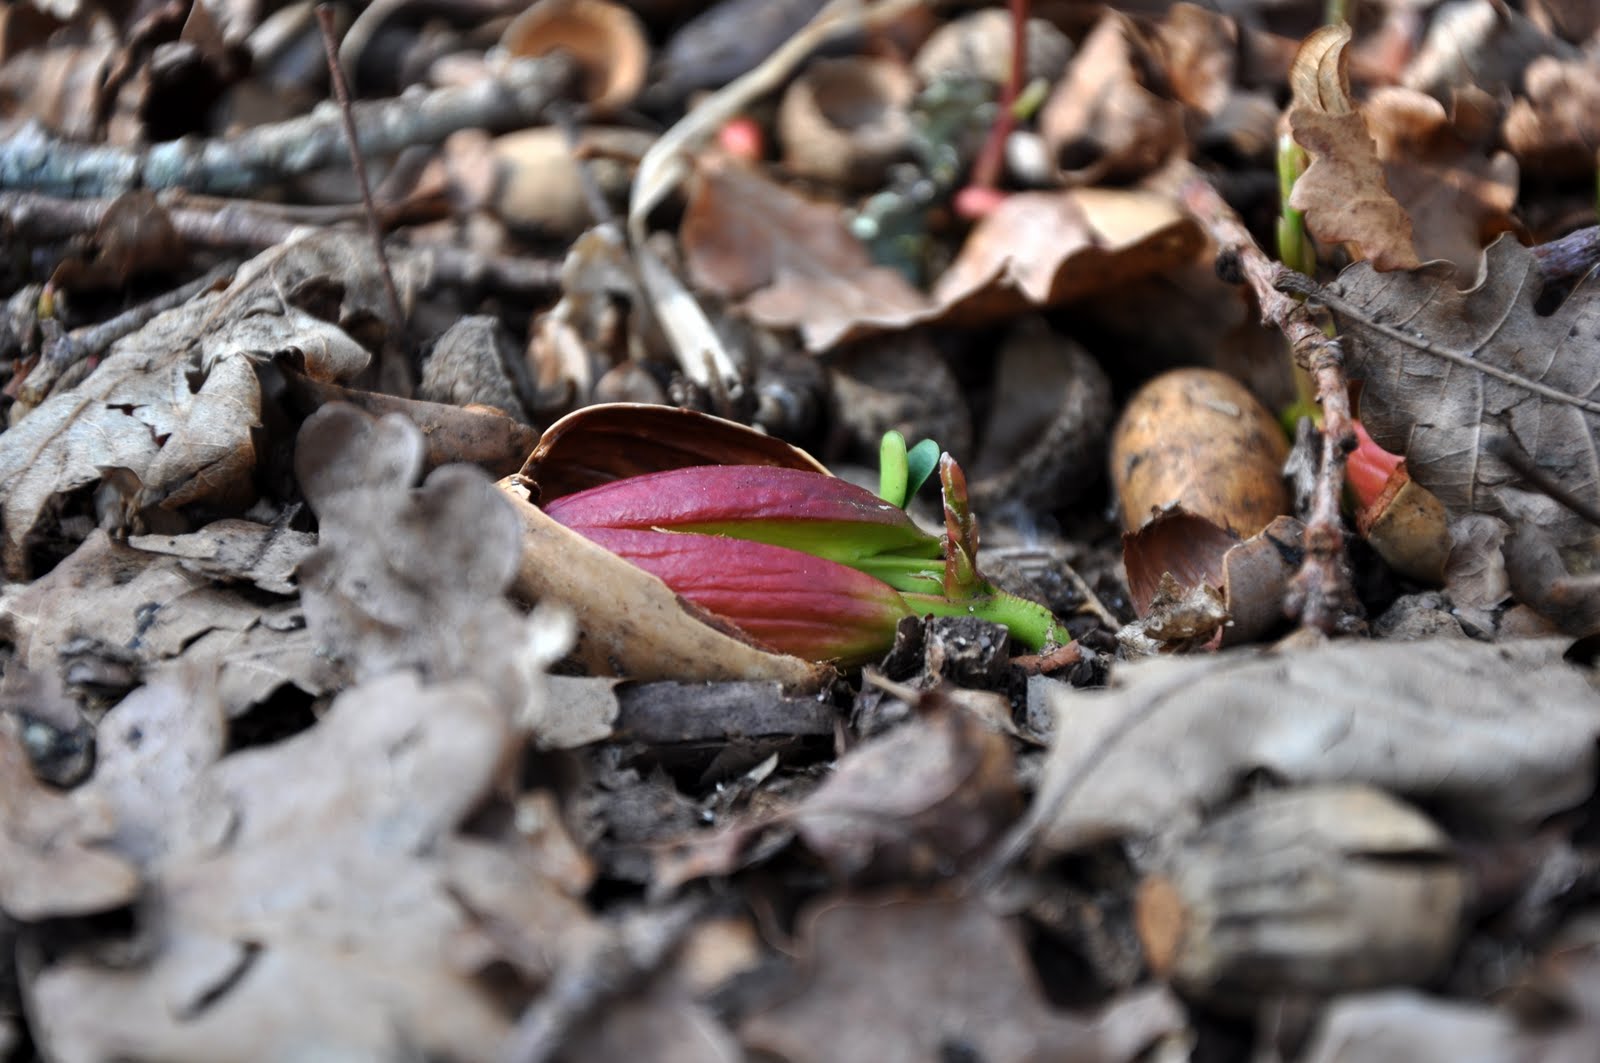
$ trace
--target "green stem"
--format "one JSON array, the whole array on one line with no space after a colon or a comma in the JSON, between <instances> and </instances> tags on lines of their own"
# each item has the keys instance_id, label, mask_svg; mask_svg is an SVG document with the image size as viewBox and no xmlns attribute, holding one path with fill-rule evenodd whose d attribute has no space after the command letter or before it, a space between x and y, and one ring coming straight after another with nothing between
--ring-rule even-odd
<instances>
[{"instance_id":1,"label":"green stem","mask_svg":"<svg viewBox=\"0 0 1600 1063\"><path fill-rule=\"evenodd\" d=\"M880 444L880 478L879 497L899 508L904 508L908 499L909 471L908 450L904 436L898 431L890 430L884 434Z\"/></svg>"},{"instance_id":2,"label":"green stem","mask_svg":"<svg viewBox=\"0 0 1600 1063\"><path fill-rule=\"evenodd\" d=\"M1054 616L1042 605L1002 591L994 591L989 594L956 600L934 595L904 594L903 599L922 615L953 616L973 616L1005 626L1016 640L1035 652L1052 643L1064 645L1071 641L1071 636L1056 621Z\"/></svg>"}]
</instances>

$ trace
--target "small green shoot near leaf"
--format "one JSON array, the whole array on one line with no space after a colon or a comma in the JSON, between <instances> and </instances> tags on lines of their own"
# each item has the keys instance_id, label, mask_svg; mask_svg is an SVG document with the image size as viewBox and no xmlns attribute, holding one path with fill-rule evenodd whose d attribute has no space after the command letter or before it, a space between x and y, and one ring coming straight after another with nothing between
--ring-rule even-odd
<instances>
[{"instance_id":1,"label":"small green shoot near leaf","mask_svg":"<svg viewBox=\"0 0 1600 1063\"><path fill-rule=\"evenodd\" d=\"M908 451L904 436L897 431L891 430L884 435L880 445L880 478L879 497L903 510L938 466L940 450L934 440L923 440Z\"/></svg>"}]
</instances>

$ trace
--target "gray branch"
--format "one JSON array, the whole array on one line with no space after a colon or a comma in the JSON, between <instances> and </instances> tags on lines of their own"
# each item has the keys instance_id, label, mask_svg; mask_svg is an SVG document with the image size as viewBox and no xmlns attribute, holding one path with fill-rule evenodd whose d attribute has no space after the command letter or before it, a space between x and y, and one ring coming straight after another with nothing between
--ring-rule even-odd
<instances>
[{"instance_id":1,"label":"gray branch","mask_svg":"<svg viewBox=\"0 0 1600 1063\"><path fill-rule=\"evenodd\" d=\"M0 145L0 188L27 189L74 197L112 196L138 188L180 188L216 195L238 195L346 161L348 151L337 106L327 101L302 118L260 126L226 140L187 137L137 150L84 145L61 140L33 121ZM412 89L391 99L358 103L352 107L361 153L370 156L389 156L409 146L435 144L458 130L469 128L506 129L536 124L548 105L561 97L575 70L571 62L557 56L510 61L497 76L466 86L430 90Z\"/></svg>"}]
</instances>

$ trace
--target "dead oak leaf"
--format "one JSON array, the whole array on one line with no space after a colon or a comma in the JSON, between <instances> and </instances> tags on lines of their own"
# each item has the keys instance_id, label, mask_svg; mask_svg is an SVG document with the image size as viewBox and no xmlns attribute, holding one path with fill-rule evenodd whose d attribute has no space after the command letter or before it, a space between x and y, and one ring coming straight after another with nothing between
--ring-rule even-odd
<instances>
[{"instance_id":1,"label":"dead oak leaf","mask_svg":"<svg viewBox=\"0 0 1600 1063\"><path fill-rule=\"evenodd\" d=\"M165 313L117 343L94 373L75 387L51 397L0 437L0 510L7 567L14 575L25 569L24 542L54 498L102 480L109 469L126 470L135 485L126 501L134 510L157 505L171 509L201 500L237 502L247 498L256 458L252 433L260 422L260 394L254 365L281 356L299 358L310 376L327 380L348 379L367 365L368 352L329 316L356 329L382 319L370 249L346 234L323 233L271 249L240 268L232 284ZM420 282L414 260L401 256L393 261L407 290Z\"/></svg>"},{"instance_id":2,"label":"dead oak leaf","mask_svg":"<svg viewBox=\"0 0 1600 1063\"><path fill-rule=\"evenodd\" d=\"M1593 571L1600 556L1600 533L1574 509L1553 500L1527 476L1531 468L1592 511L1600 510L1600 366L1593 353L1600 338L1600 316L1593 282L1582 283L1553 313L1541 314L1538 301L1545 282L1533 253L1505 235L1487 249L1475 285L1459 291L1449 270L1435 267L1380 275L1361 262L1342 273L1327 302L1348 345L1351 374L1364 379L1362 418L1378 444L1405 456L1412 479L1436 494L1453 516L1480 512L1505 519L1512 530L1508 564L1523 554L1524 577L1511 573L1518 598L1566 626L1583 632L1600 620L1593 599L1551 582ZM1532 552L1561 554L1535 561Z\"/></svg>"},{"instance_id":3,"label":"dead oak leaf","mask_svg":"<svg viewBox=\"0 0 1600 1063\"><path fill-rule=\"evenodd\" d=\"M699 166L680 234L689 275L696 285L722 296L745 299L744 307L755 320L772 327L798 327L809 350L825 350L865 331L904 328L928 311L927 299L894 270L874 264L864 245L848 230L839 207L808 200L742 166L715 157Z\"/></svg>"},{"instance_id":4,"label":"dead oak leaf","mask_svg":"<svg viewBox=\"0 0 1600 1063\"><path fill-rule=\"evenodd\" d=\"M59 657L68 646L101 647L151 667L181 658L190 662L208 661L218 668L228 714L239 715L281 687L292 684L315 696L333 690L338 678L307 632L301 606L295 601L265 602L213 583L207 576L189 570L179 559L143 552L115 542L104 531L97 531L45 577L0 595L0 634L17 645L18 663L38 671L59 668Z\"/></svg>"},{"instance_id":5,"label":"dead oak leaf","mask_svg":"<svg viewBox=\"0 0 1600 1063\"><path fill-rule=\"evenodd\" d=\"M1309 166L1295 183L1288 205L1305 213L1306 226L1321 241L1355 244L1360 256L1382 271L1411 268L1421 263L1413 240L1412 221L1390 190L1366 124L1350 99L1346 49L1352 35L1348 25L1324 26L1307 37L1297 53L1289 76L1294 99L1287 116L1295 140L1313 157Z\"/></svg>"},{"instance_id":6,"label":"dead oak leaf","mask_svg":"<svg viewBox=\"0 0 1600 1063\"><path fill-rule=\"evenodd\" d=\"M878 903L830 900L813 907L800 921L806 972L795 996L751 1016L739 1031L746 1046L793 1063L865 1058L885 1063L917 1063L944 1058L979 1058L991 1063L1109 1063L1134 1059L1153 1042L1184 1027L1181 1009L1165 989L1154 988L1127 994L1095 1015L1080 1017L1055 1011L1042 1000L1025 947L1015 924L990 912L977 900L892 898Z\"/></svg>"},{"instance_id":7,"label":"dead oak leaf","mask_svg":"<svg viewBox=\"0 0 1600 1063\"><path fill-rule=\"evenodd\" d=\"M154 902L140 917L145 959L131 966L106 966L81 953L46 967L29 986L36 1035L53 1059L216 1061L305 1058L395 1058L414 1050L442 1060L493 1060L509 1028L509 1017L475 976L483 931L454 895L449 841L456 827L484 796L514 740L509 715L475 683L423 687L414 676L399 674L347 691L315 727L277 745L224 756L168 802L123 806L131 818L165 806L170 835L147 871ZM560 941L543 942L560 956Z\"/></svg>"}]
</instances>

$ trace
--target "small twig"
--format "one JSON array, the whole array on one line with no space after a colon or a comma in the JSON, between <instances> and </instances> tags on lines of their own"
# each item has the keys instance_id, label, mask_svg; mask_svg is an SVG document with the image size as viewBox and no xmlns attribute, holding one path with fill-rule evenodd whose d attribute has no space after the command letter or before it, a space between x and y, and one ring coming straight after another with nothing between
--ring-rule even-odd
<instances>
[{"instance_id":1,"label":"small twig","mask_svg":"<svg viewBox=\"0 0 1600 1063\"><path fill-rule=\"evenodd\" d=\"M351 161L365 212L367 222L395 329L402 332L406 329L406 316L399 297L384 247L382 230L374 203L364 158L359 143L347 83L339 60L333 9L329 3L316 4L315 12L323 40L331 82L344 127Z\"/></svg>"},{"instance_id":2,"label":"small twig","mask_svg":"<svg viewBox=\"0 0 1600 1063\"><path fill-rule=\"evenodd\" d=\"M613 1000L636 986L659 968L693 926L703 907L702 901L690 899L665 910L650 909L622 921L613 936L586 954L563 964L555 979L537 1000L524 1012L500 1056L503 1063L543 1063L554 1058L575 1030Z\"/></svg>"},{"instance_id":3,"label":"small twig","mask_svg":"<svg viewBox=\"0 0 1600 1063\"><path fill-rule=\"evenodd\" d=\"M52 135L37 121L28 122L0 143L0 188L37 190L72 196L112 196L138 188L181 188L214 194L237 195L334 165L346 152L344 127L335 107L321 105L305 116L260 126L228 139L182 138L138 149L71 143ZM500 130L537 123L550 103L561 96L576 66L559 53L533 59L514 59L492 77L465 86L406 92L395 98L355 103L352 108L362 153L389 156L409 146L437 144L461 128Z\"/></svg>"},{"instance_id":4,"label":"small twig","mask_svg":"<svg viewBox=\"0 0 1600 1063\"><path fill-rule=\"evenodd\" d=\"M1022 89L1027 57L1027 25L1029 14L1029 0L1010 0L1008 5L1011 21L1011 68L998 101L998 113L974 164L968 184L969 188L987 191L996 189L1004 160L1006 142L1016 125L1016 103Z\"/></svg>"},{"instance_id":5,"label":"small twig","mask_svg":"<svg viewBox=\"0 0 1600 1063\"><path fill-rule=\"evenodd\" d=\"M19 397L26 403L37 404L47 397L52 386L66 368L82 360L102 354L116 341L138 330L159 314L183 304L233 274L238 264L230 262L216 267L201 277L104 321L52 337L45 342L39 361L29 373L19 392Z\"/></svg>"},{"instance_id":6,"label":"small twig","mask_svg":"<svg viewBox=\"0 0 1600 1063\"><path fill-rule=\"evenodd\" d=\"M1180 201L1219 247L1219 273L1225 266L1252 289L1260 305L1263 322L1280 330L1290 342L1293 358L1311 374L1323 415L1323 449L1305 532L1305 559L1293 582L1286 611L1308 627L1328 633L1348 631L1359 625L1360 607L1351 584L1340 512L1346 457L1356 446L1341 346L1317 325L1309 308L1278 289L1283 277L1293 272L1265 256L1235 212L1198 171L1191 171L1179 188Z\"/></svg>"},{"instance_id":7,"label":"small twig","mask_svg":"<svg viewBox=\"0 0 1600 1063\"><path fill-rule=\"evenodd\" d=\"M283 216L276 206L229 201L215 209L198 209L164 204L171 226L189 247L226 252L258 252L286 242L303 226ZM411 252L429 257L431 286L483 286L509 295L539 295L560 290L560 260L501 256L485 256L452 246L412 245ZM96 232L114 199L71 200L27 192L0 192L0 216L5 218L9 233L34 246Z\"/></svg>"},{"instance_id":8,"label":"small twig","mask_svg":"<svg viewBox=\"0 0 1600 1063\"><path fill-rule=\"evenodd\" d=\"M1413 349L1496 379L1555 403L1572 406L1591 413L1600 413L1600 403L1573 395L1458 351L1435 344L1424 336L1378 321L1333 291L1300 274L1285 269L1274 282L1280 290L1301 294L1343 315L1358 329L1368 329Z\"/></svg>"},{"instance_id":9,"label":"small twig","mask_svg":"<svg viewBox=\"0 0 1600 1063\"><path fill-rule=\"evenodd\" d=\"M1600 262L1600 226L1589 226L1530 249L1547 281L1558 282L1585 276Z\"/></svg>"}]
</instances>

